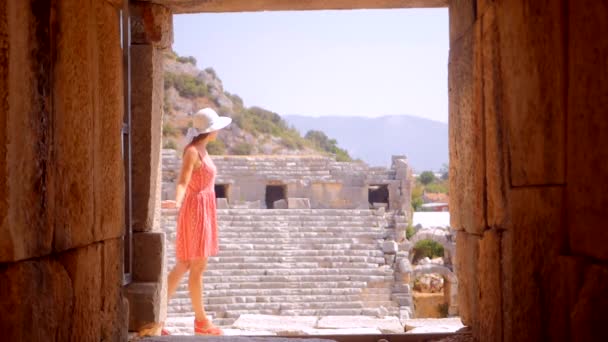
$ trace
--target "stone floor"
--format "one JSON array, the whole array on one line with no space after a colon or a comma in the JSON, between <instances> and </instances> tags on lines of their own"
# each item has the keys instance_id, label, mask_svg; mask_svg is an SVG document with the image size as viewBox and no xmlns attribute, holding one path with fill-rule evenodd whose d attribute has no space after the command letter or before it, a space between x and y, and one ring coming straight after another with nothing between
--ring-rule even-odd
<instances>
[{"instance_id":1,"label":"stone floor","mask_svg":"<svg viewBox=\"0 0 608 342\"><path fill-rule=\"evenodd\" d=\"M297 337L307 338L307 341L313 341L317 338L331 337L332 340L345 340L359 336L366 336L375 342L388 336L393 336L392 340L397 336L432 336L438 338L445 337L465 329L458 317L439 319L412 319L400 322L398 318L389 316L382 318L362 316L288 316L254 315L243 315L230 327L224 327L223 330L225 335L223 341L243 341L243 339L254 341L281 341L281 337L294 337L290 341L297 341ZM166 323L166 327L172 334L172 338L146 338L146 340L159 341L197 341L198 339L191 339L193 332L192 324L193 317L169 318ZM420 341L417 339L400 339L394 341ZM130 340L135 341L140 339L134 334ZM468 339L453 339L448 341L468 341ZM147 333L154 334L155 332L151 330ZM267 339L274 336L278 339ZM454 338L462 338L462 336L454 336Z\"/></svg>"}]
</instances>

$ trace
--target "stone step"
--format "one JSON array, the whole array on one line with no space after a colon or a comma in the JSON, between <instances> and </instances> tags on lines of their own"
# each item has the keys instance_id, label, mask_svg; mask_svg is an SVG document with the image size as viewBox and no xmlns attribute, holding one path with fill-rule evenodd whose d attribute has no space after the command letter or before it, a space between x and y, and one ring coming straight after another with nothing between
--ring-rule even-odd
<instances>
[{"instance_id":1,"label":"stone step","mask_svg":"<svg viewBox=\"0 0 608 342\"><path fill-rule=\"evenodd\" d=\"M223 297L217 296L212 296L206 294L204 301L205 306L221 304L236 304L259 303L278 303L287 304L306 303L329 302L343 303L360 302L370 303L383 302L391 302L390 295L369 295L353 294L331 295L266 295L244 296L227 296ZM190 303L190 298L187 290L176 294L170 301L180 304Z\"/></svg>"},{"instance_id":2,"label":"stone step","mask_svg":"<svg viewBox=\"0 0 608 342\"><path fill-rule=\"evenodd\" d=\"M333 316L337 315L342 316L359 316L363 315L368 316L376 316L378 313L378 308L367 308L363 307L359 308L336 308L326 307L328 308L308 309L286 309L282 310L270 309L231 310L226 312L214 312L216 319L232 318L236 319L243 314L259 314L272 315L295 316ZM388 315L399 315L398 307L385 307L388 311Z\"/></svg>"},{"instance_id":3,"label":"stone step","mask_svg":"<svg viewBox=\"0 0 608 342\"><path fill-rule=\"evenodd\" d=\"M289 276L298 275L302 276L315 275L325 275L374 276L378 276L393 275L393 270L388 268L384 269L374 265L374 268L315 268L309 267L297 268L282 268L263 267L258 269L254 268L231 268L227 267L223 269L207 269L204 274L206 277L217 276L266 276L270 277L277 276Z\"/></svg>"},{"instance_id":4,"label":"stone step","mask_svg":"<svg viewBox=\"0 0 608 342\"><path fill-rule=\"evenodd\" d=\"M248 251L253 250L273 250L277 251L290 250L308 250L312 249L339 250L368 250L373 249L378 244L344 243L340 244L334 243L301 243L293 242L295 243L271 244L264 245L258 244L240 244L224 243L220 245L220 250L236 250L240 251L244 254L248 254Z\"/></svg>"},{"instance_id":5,"label":"stone step","mask_svg":"<svg viewBox=\"0 0 608 342\"><path fill-rule=\"evenodd\" d=\"M353 257L357 256L370 257L383 257L383 252L379 249L353 249L343 250L337 249L321 250L313 249L283 250L271 250L267 249L263 250L257 250L253 249L249 250L232 249L234 250L224 249L221 245L218 257L230 257L234 256L241 257L298 257L321 256L327 257L328 256L344 256ZM168 244L173 245L173 242L168 242ZM173 252L173 246L169 248Z\"/></svg>"},{"instance_id":6,"label":"stone step","mask_svg":"<svg viewBox=\"0 0 608 342\"><path fill-rule=\"evenodd\" d=\"M230 244L234 244L270 245L313 244L311 245L341 244L368 244L371 246L376 246L380 241L377 239L367 237L359 238L337 237L316 237L294 238L282 238L270 236L262 237L225 237L220 234L219 241L221 245Z\"/></svg>"},{"instance_id":7,"label":"stone step","mask_svg":"<svg viewBox=\"0 0 608 342\"><path fill-rule=\"evenodd\" d=\"M392 282L394 282L394 277L392 274L388 275L350 275L346 274L328 275L209 275L205 274L204 281L209 284L230 282L232 283L268 282L274 283L279 282L292 282L296 283L305 282L323 282L358 281L382 283L386 283L386 287L392 286Z\"/></svg>"},{"instance_id":8,"label":"stone step","mask_svg":"<svg viewBox=\"0 0 608 342\"><path fill-rule=\"evenodd\" d=\"M385 263L385 259L382 257L360 256L253 256L244 255L240 256L219 256L211 257L207 260L209 265L216 263L221 264L229 264L238 263L244 265L251 265L259 263L283 263L302 262L323 263L327 262L336 263L364 263L381 265Z\"/></svg>"},{"instance_id":9,"label":"stone step","mask_svg":"<svg viewBox=\"0 0 608 342\"><path fill-rule=\"evenodd\" d=\"M362 298L368 299L375 298L382 298L387 299L392 293L390 288L364 288L364 285L358 288L351 287L325 288L298 287L290 288L244 288L222 289L215 289L205 285L204 291L205 298L220 297L243 297L251 296L255 297L264 296L309 296L330 295L334 296L343 295L358 295ZM176 292L174 298L187 298L189 295L188 287L184 284L184 286L180 286Z\"/></svg>"},{"instance_id":10,"label":"stone step","mask_svg":"<svg viewBox=\"0 0 608 342\"><path fill-rule=\"evenodd\" d=\"M219 290L246 290L250 289L259 290L268 290L277 289L284 290L327 289L337 289L346 288L365 289L365 291L386 291L391 289L387 287L375 288L367 288L367 282L363 281L354 281L310 282L250 282L228 283L210 283L205 280L204 285L204 291ZM187 285L185 281L180 285L179 289L186 291L187 289Z\"/></svg>"},{"instance_id":11,"label":"stone step","mask_svg":"<svg viewBox=\"0 0 608 342\"><path fill-rule=\"evenodd\" d=\"M304 269L322 269L359 270L363 271L368 270L375 271L380 265L372 263L361 263L339 262L327 262L323 263L313 262L301 262L293 263L289 262L281 263L246 263L248 264L238 263L214 262L208 264L206 272L210 275L209 271L234 270L260 270L266 272L266 270L295 270L294 273Z\"/></svg>"},{"instance_id":12,"label":"stone step","mask_svg":"<svg viewBox=\"0 0 608 342\"><path fill-rule=\"evenodd\" d=\"M287 229L270 233L267 231L252 230L248 231L241 231L234 229L227 229L225 227L221 227L221 237L225 239L233 239L237 238L242 239L267 239L271 238L276 239L284 239L329 238L353 238L360 239L367 238L376 240L384 238L387 232L381 231L316 231L298 231Z\"/></svg>"}]
</instances>

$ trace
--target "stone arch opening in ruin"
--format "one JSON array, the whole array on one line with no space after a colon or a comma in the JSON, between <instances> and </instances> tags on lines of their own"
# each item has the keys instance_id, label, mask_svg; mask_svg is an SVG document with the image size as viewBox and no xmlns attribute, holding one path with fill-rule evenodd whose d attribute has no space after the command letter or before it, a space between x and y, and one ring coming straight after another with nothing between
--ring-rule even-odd
<instances>
[{"instance_id":1,"label":"stone arch opening in ruin","mask_svg":"<svg viewBox=\"0 0 608 342\"><path fill-rule=\"evenodd\" d=\"M286 185L266 185L265 196L265 203L267 209L273 209L276 201L283 200L287 200L287 189Z\"/></svg>"},{"instance_id":2,"label":"stone arch opening in ruin","mask_svg":"<svg viewBox=\"0 0 608 342\"><path fill-rule=\"evenodd\" d=\"M389 190L387 184L380 184L378 185L370 185L368 188L368 201L370 205L370 208L376 208L382 206L389 210Z\"/></svg>"}]
</instances>

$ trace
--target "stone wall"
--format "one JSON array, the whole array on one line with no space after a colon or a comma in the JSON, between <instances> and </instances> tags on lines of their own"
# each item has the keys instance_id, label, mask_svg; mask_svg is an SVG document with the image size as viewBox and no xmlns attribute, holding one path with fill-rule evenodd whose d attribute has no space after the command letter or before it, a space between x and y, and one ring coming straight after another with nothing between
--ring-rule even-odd
<instances>
[{"instance_id":1,"label":"stone wall","mask_svg":"<svg viewBox=\"0 0 608 342\"><path fill-rule=\"evenodd\" d=\"M267 185L285 185L287 198L308 198L312 208L337 209L366 209L370 207L368 200L368 189L370 185L387 185L389 193L388 209L408 215L411 209L411 199L412 175L406 158L402 156L394 156L391 168L371 167L363 163L336 162L334 158L315 156L212 156L219 172L215 183L227 185L227 200L229 205L236 206L249 202L260 208L265 208L265 194ZM163 150L163 199L173 199L175 195L175 184L181 164L178 152L171 150Z\"/></svg>"},{"instance_id":2,"label":"stone wall","mask_svg":"<svg viewBox=\"0 0 608 342\"><path fill-rule=\"evenodd\" d=\"M460 312L464 323L471 326L479 341L534 341L608 340L606 306L608 248L603 205L608 198L603 185L608 175L607 122L605 115L608 93L606 61L608 57L608 6L605 1L488 1L459 0L450 2L450 50L449 73L450 121L450 166L452 226L458 230L456 266L460 281Z\"/></svg>"},{"instance_id":3,"label":"stone wall","mask_svg":"<svg viewBox=\"0 0 608 342\"><path fill-rule=\"evenodd\" d=\"M96 0L90 1L66 0L60 1L9 0L0 2L0 166L0 244L0 329L4 341L77 341L126 340L126 320L128 308L121 294L124 215L123 170L120 133L123 115L122 56L118 22L120 1Z\"/></svg>"}]
</instances>

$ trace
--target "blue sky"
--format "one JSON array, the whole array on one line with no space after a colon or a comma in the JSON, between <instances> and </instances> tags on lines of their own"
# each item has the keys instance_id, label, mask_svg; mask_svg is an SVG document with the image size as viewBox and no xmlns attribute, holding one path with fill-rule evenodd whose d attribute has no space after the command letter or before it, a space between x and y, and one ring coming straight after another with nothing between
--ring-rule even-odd
<instances>
[{"instance_id":1,"label":"blue sky","mask_svg":"<svg viewBox=\"0 0 608 342\"><path fill-rule=\"evenodd\" d=\"M178 15L174 17L174 49L178 54L196 57L200 68L213 67L223 82L225 90L239 95L247 106L260 106L283 115L349 115L373 117L387 115L413 115L444 122L448 120L447 81L448 47L448 9L404 9L400 10L377 10L233 13Z\"/></svg>"}]
</instances>

